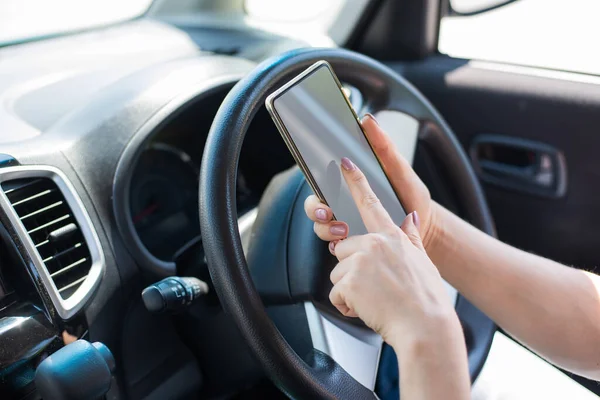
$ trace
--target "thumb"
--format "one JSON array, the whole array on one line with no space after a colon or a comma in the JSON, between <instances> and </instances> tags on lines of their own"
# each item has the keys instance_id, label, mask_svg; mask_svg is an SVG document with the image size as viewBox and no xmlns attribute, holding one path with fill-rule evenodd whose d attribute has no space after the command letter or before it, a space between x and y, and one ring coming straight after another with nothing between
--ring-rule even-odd
<instances>
[{"instance_id":1,"label":"thumb","mask_svg":"<svg viewBox=\"0 0 600 400\"><path fill-rule=\"evenodd\" d=\"M425 251L419 232L418 228L420 223L419 218L417 211L413 211L413 212L407 215L401 226L401 228L414 246L423 251Z\"/></svg>"}]
</instances>

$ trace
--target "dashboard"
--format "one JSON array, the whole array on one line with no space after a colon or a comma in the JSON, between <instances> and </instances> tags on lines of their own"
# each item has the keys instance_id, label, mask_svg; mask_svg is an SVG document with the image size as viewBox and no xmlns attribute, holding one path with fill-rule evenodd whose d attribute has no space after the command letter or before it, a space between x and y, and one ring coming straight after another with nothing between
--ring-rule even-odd
<instances>
[{"instance_id":1,"label":"dashboard","mask_svg":"<svg viewBox=\"0 0 600 400\"><path fill-rule=\"evenodd\" d=\"M143 141L130 143L119 163L122 174L117 176L115 183L114 204L116 214L123 217L120 228L124 237L129 238L130 250L139 263L155 271L172 270L178 254L189 245L200 240L198 205L198 176L205 141L214 116L231 85L225 88L189 101L176 110L176 116L150 130L144 137ZM293 161L265 111L261 111L256 117L248 133L237 174L237 212L240 217L257 206L263 191L273 175L293 165ZM263 157L269 154L277 154L277 157Z\"/></svg>"},{"instance_id":2,"label":"dashboard","mask_svg":"<svg viewBox=\"0 0 600 400\"><path fill-rule=\"evenodd\" d=\"M147 398L167 392L181 398L192 392L221 397L261 380L262 373L250 356L232 321L222 312L215 298L178 317L150 315L141 304L140 291L147 285L179 271L174 259L188 244L199 243L198 174L207 135L220 103L234 84L270 53L268 48L278 52L304 44L261 32L227 30L228 43L239 40L238 55L223 55L199 49L200 43L211 43L210 35L219 35L218 29L193 28L193 35L186 35L184 30L155 21L139 20L92 32L0 49L0 105L0 398L38 398L33 383L35 368L44 358L66 344L66 337L102 342L111 349L120 367L109 398ZM266 111L259 112L247 134L238 167L237 210L239 217L255 207L271 178L294 164ZM197 262L192 273L205 274L202 262ZM4 348L7 342L16 343L11 349ZM10 191L23 188L18 196Z\"/></svg>"}]
</instances>

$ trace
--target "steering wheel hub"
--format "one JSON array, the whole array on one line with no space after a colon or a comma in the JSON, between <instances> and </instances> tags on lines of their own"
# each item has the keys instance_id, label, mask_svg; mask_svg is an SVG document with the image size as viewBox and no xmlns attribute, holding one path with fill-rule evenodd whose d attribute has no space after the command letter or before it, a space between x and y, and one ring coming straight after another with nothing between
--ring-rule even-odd
<instances>
[{"instance_id":1,"label":"steering wheel hub","mask_svg":"<svg viewBox=\"0 0 600 400\"><path fill-rule=\"evenodd\" d=\"M318 239L312 230L313 223L304 215L303 200L313 192L299 169L295 167L276 176L270 183L262 197L257 217L252 228L252 241L247 252L247 260L255 286L266 305L291 304L308 301L317 301L326 307L331 306L327 300L331 285L328 275L338 261L329 252L326 243Z\"/></svg>"}]
</instances>

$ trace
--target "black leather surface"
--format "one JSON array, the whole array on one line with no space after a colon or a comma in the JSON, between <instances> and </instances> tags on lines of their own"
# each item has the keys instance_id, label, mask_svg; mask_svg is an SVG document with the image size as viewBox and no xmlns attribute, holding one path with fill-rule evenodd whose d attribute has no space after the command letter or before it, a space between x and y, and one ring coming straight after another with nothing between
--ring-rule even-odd
<instances>
[{"instance_id":1,"label":"black leather surface","mask_svg":"<svg viewBox=\"0 0 600 400\"><path fill-rule=\"evenodd\" d=\"M236 177L238 162L244 136L253 117L268 95L286 78L298 73L311 64L322 59L329 60L340 79L360 89L367 100L366 110L395 109L407 112L420 120L430 121L441 127L443 133L453 138L451 131L427 100L402 78L380 63L355 53L339 49L303 49L286 53L264 62L235 86L225 99L215 118L205 146L200 179L200 216L203 241L212 279L224 309L232 315L245 339L270 378L288 395L295 398L374 398L373 393L359 384L327 356L315 352L311 358L312 362L307 364L292 350L268 317L249 273L238 232L236 202ZM459 178L469 183L462 186L469 194L471 212L479 222L486 221L487 225L479 228L493 228L487 205L465 155L454 139L449 142L460 155ZM474 332L491 342L494 326L484 315L487 330ZM485 358L475 361L479 369Z\"/></svg>"},{"instance_id":2,"label":"black leather surface","mask_svg":"<svg viewBox=\"0 0 600 400\"><path fill-rule=\"evenodd\" d=\"M290 186L290 180L293 176L291 170L279 174L272 179L262 196L259 206L259 212L253 226L252 233L252 244L248 251L247 262L251 272L256 289L266 304L290 304L292 300L287 264L288 257L287 250L287 234L291 221L289 206L297 196L298 188ZM289 190L280 190L284 186Z\"/></svg>"},{"instance_id":3,"label":"black leather surface","mask_svg":"<svg viewBox=\"0 0 600 400\"><path fill-rule=\"evenodd\" d=\"M313 232L313 222L306 217L304 210L304 200L313 193L299 168L295 166L275 176L269 184L260 201L258 214L252 230L252 241L247 254L247 262L256 288L266 305L292 304L310 300L322 301L326 306L332 306L327 297L332 286L328 276L338 261L329 252L327 243L320 240Z\"/></svg>"}]
</instances>

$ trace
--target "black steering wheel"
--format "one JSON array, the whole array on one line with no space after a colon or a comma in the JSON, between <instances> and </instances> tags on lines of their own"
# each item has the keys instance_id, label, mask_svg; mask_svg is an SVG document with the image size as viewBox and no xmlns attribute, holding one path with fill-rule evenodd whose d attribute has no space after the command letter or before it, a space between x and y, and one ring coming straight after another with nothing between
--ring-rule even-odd
<instances>
[{"instance_id":1,"label":"black steering wheel","mask_svg":"<svg viewBox=\"0 0 600 400\"><path fill-rule=\"evenodd\" d=\"M429 102L408 82L389 68L368 57L343 49L301 49L285 53L263 62L233 88L223 102L214 120L205 146L200 177L200 218L203 243L213 284L225 311L231 315L256 358L276 385L292 398L336 398L353 399L376 398L373 391L382 343L381 338L359 322L343 317L328 306L329 272L336 262L312 231L312 224L304 214L302 204L310 190L299 170L295 168L274 178L263 196L257 213L238 219L236 204L236 181L239 157L245 134L256 112L262 107L267 96L287 80L318 60L328 60L342 81L358 89L363 94L364 106L358 113L397 110L414 117L419 123L418 136L447 170L456 194L469 222L490 235L495 234L492 218L479 183L463 150L450 128ZM471 378L476 378L487 356L495 329L493 322L465 299L458 294L456 309L464 329L468 349ZM267 312L271 304L287 307L284 319L279 311L277 327L271 317L278 313ZM251 233L250 246L243 245L241 235L247 237L249 229Z\"/></svg>"}]
</instances>

